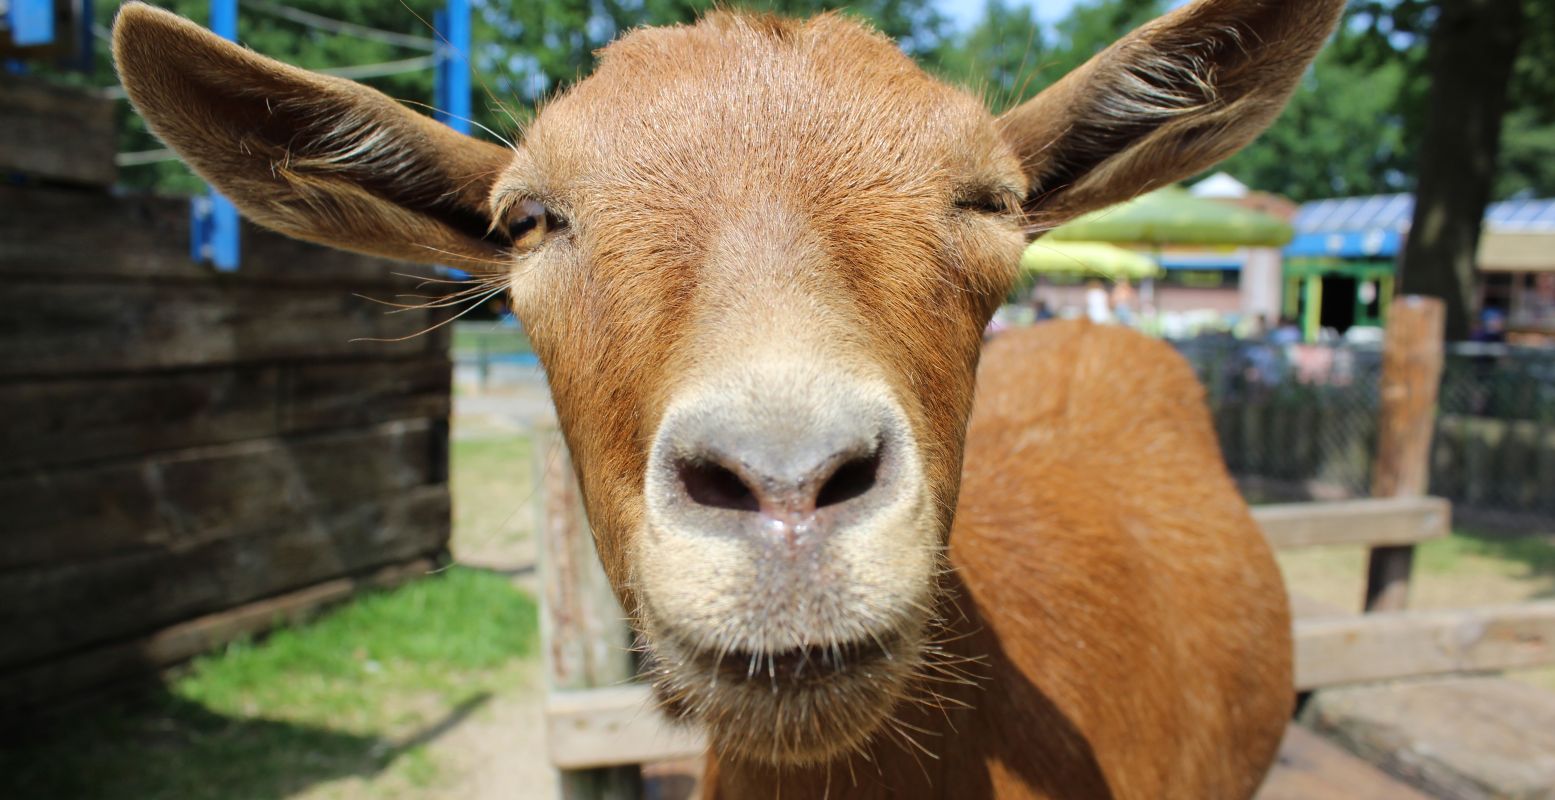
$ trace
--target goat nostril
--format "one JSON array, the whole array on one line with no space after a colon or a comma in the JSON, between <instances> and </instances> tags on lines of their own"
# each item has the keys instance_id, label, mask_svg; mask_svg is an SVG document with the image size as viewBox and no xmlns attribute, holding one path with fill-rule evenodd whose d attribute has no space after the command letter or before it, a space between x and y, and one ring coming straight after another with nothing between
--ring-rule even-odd
<instances>
[{"instance_id":1,"label":"goat nostril","mask_svg":"<svg viewBox=\"0 0 1555 800\"><path fill-rule=\"evenodd\" d=\"M878 451L867 456L855 458L845 463L834 472L821 488L816 498L816 507L821 508L842 503L865 494L875 485L880 465L880 456Z\"/></svg>"},{"instance_id":2,"label":"goat nostril","mask_svg":"<svg viewBox=\"0 0 1555 800\"><path fill-rule=\"evenodd\" d=\"M716 463L708 461L686 461L677 466L679 478L687 494L693 502L705 506L744 511L758 511L760 506L757 496L734 472Z\"/></svg>"}]
</instances>

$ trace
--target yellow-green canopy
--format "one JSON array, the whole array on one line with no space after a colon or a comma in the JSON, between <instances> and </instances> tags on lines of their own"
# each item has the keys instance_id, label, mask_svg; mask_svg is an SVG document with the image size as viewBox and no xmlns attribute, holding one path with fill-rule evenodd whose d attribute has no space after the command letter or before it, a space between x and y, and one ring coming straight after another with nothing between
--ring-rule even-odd
<instances>
[{"instance_id":1,"label":"yellow-green canopy","mask_svg":"<svg viewBox=\"0 0 1555 800\"><path fill-rule=\"evenodd\" d=\"M1024 251L1020 261L1022 269L1035 274L1076 273L1104 277L1112 280L1125 279L1136 280L1155 276L1161 271L1156 263L1144 255L1108 244L1092 242L1059 241L1043 238L1035 241Z\"/></svg>"},{"instance_id":2,"label":"yellow-green canopy","mask_svg":"<svg viewBox=\"0 0 1555 800\"><path fill-rule=\"evenodd\" d=\"M1259 212L1197 197L1177 186L1168 186L1115 206L1086 214L1053 230L1044 239L1053 240L1149 245L1211 245L1279 247L1290 242L1294 234L1293 228L1281 219Z\"/></svg>"}]
</instances>

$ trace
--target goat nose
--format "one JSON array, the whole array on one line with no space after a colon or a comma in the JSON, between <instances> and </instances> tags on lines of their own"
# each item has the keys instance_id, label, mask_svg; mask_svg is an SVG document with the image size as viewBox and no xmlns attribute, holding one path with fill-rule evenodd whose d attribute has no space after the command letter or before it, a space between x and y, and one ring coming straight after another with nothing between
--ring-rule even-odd
<instances>
[{"instance_id":1,"label":"goat nose","mask_svg":"<svg viewBox=\"0 0 1555 800\"><path fill-rule=\"evenodd\" d=\"M731 453L708 447L682 458L676 466L676 475L687 501L698 506L759 514L773 522L792 525L813 517L819 512L848 503L869 493L878 483L882 458L882 445L877 439L841 447L801 448L784 458L764 458L768 453L755 452Z\"/></svg>"},{"instance_id":2,"label":"goat nose","mask_svg":"<svg viewBox=\"0 0 1555 800\"><path fill-rule=\"evenodd\" d=\"M655 434L643 486L650 529L657 536L702 542L707 548L788 545L794 554L812 552L829 540L862 541L887 534L874 527L878 521L917 504L921 485L912 433L901 408L883 385L847 379L786 361L765 362L682 390L667 408Z\"/></svg>"}]
</instances>

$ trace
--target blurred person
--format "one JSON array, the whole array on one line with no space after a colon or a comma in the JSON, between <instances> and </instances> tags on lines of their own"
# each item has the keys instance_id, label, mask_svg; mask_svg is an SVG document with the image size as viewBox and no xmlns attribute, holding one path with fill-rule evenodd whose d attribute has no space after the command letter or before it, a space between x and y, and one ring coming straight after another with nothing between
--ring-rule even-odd
<instances>
[{"instance_id":1,"label":"blurred person","mask_svg":"<svg viewBox=\"0 0 1555 800\"><path fill-rule=\"evenodd\" d=\"M1496 344L1505 343L1506 339L1506 319L1504 313L1497 308L1491 307L1483 310L1478 323L1471 332L1470 339L1475 342Z\"/></svg>"},{"instance_id":2,"label":"blurred person","mask_svg":"<svg viewBox=\"0 0 1555 800\"><path fill-rule=\"evenodd\" d=\"M1109 305L1109 296L1101 281L1092 278L1086 283L1085 304L1085 316L1094 323L1103 324L1111 321L1112 317Z\"/></svg>"},{"instance_id":3,"label":"blurred person","mask_svg":"<svg viewBox=\"0 0 1555 800\"><path fill-rule=\"evenodd\" d=\"M1267 337L1270 344L1280 346L1299 344L1303 338L1301 329L1292 318L1282 316L1274 330L1270 331Z\"/></svg>"},{"instance_id":4,"label":"blurred person","mask_svg":"<svg viewBox=\"0 0 1555 800\"><path fill-rule=\"evenodd\" d=\"M1118 322L1124 325L1132 325L1134 318L1134 305L1138 296L1126 278L1115 283L1111 293L1110 300L1112 314Z\"/></svg>"}]
</instances>

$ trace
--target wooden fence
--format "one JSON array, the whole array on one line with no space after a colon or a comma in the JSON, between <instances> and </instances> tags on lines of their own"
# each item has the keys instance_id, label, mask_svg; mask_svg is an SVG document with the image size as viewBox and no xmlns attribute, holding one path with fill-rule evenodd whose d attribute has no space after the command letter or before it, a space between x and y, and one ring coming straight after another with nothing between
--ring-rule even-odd
<instances>
[{"instance_id":1,"label":"wooden fence","mask_svg":"<svg viewBox=\"0 0 1555 800\"><path fill-rule=\"evenodd\" d=\"M409 287L392 262L340 253L245 228L241 269L225 275L190 260L188 199L116 196L89 170L50 171L73 158L28 160L27 149L49 151L49 127L66 128L78 108L101 110L102 99L74 95L48 106L57 90L23 92L30 105L17 112L15 86L0 85L0 119L27 119L34 130L26 137L0 137L0 168L15 171L42 164L25 184L0 187L0 414L7 422L0 448L0 507L5 510L0 569L0 712L52 704L65 695L155 669L369 586L424 572L448 539L447 424L450 396L447 338L437 332L388 343L353 340L409 337L437 321L430 311L395 314L363 297L389 298ZM93 162L114 147L111 125L95 139L59 132L55 145L89 149L73 155Z\"/></svg>"}]
</instances>

